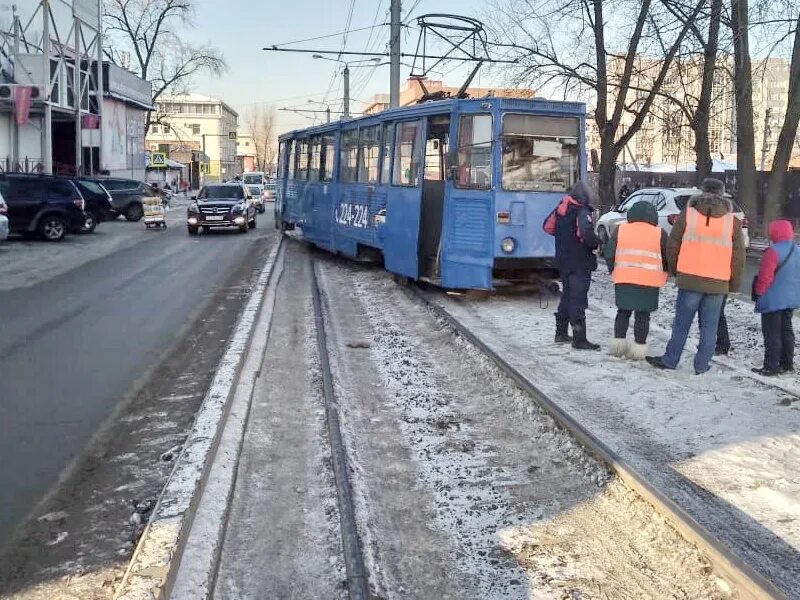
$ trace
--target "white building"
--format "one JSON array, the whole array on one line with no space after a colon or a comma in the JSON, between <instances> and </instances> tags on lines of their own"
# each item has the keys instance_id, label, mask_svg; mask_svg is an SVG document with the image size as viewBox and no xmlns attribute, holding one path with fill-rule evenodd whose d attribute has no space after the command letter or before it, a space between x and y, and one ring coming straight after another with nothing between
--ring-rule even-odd
<instances>
[{"instance_id":1,"label":"white building","mask_svg":"<svg viewBox=\"0 0 800 600\"><path fill-rule=\"evenodd\" d=\"M162 96L158 99L150 128L146 135L145 145L149 151L159 151L166 152L173 158L181 162L187 163L192 161L192 155L199 157L200 162L206 163L205 174L207 180L233 179L236 171L236 135L238 124L238 113L222 100L198 94L174 96Z\"/></svg>"}]
</instances>

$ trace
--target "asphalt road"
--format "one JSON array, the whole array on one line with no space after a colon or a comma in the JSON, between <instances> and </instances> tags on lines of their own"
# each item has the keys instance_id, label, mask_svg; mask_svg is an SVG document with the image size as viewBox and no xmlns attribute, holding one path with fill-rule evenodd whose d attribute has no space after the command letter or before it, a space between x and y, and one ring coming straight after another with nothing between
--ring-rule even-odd
<instances>
[{"instance_id":1,"label":"asphalt road","mask_svg":"<svg viewBox=\"0 0 800 600\"><path fill-rule=\"evenodd\" d=\"M194 312L229 278L236 265L268 235L274 235L270 212L259 216L259 228L246 234L226 231L190 238L182 224L182 209L170 213L171 228L165 231L146 231L142 223L115 222L102 224L95 239L85 236L68 239L59 253L57 244L10 242L0 252L0 301L0 489L0 540L5 539L54 485L65 468L84 450L96 431L163 353L184 331ZM57 265L31 280L22 279L15 263L36 263L31 252L41 252L41 263ZM86 263L73 248L82 245L101 255ZM7 281L19 281L26 284L10 287ZM122 245L115 236L126 238Z\"/></svg>"}]
</instances>

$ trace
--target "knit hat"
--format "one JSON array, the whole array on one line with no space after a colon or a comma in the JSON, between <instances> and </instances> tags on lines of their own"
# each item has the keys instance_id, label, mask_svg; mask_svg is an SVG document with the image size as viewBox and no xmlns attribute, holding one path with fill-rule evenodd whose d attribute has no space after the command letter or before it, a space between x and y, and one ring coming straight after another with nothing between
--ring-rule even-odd
<instances>
[{"instance_id":1,"label":"knit hat","mask_svg":"<svg viewBox=\"0 0 800 600\"><path fill-rule=\"evenodd\" d=\"M722 195L724 192L724 184L721 180L714 178L705 178L702 182L700 188L704 192L718 195Z\"/></svg>"}]
</instances>

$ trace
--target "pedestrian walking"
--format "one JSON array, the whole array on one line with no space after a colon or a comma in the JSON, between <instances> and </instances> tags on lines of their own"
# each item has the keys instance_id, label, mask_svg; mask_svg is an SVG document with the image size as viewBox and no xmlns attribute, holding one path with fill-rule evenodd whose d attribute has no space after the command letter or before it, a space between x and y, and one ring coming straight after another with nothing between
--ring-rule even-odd
<instances>
[{"instance_id":1,"label":"pedestrian walking","mask_svg":"<svg viewBox=\"0 0 800 600\"><path fill-rule=\"evenodd\" d=\"M577 182L545 221L544 230L555 237L555 253L562 283L562 294L555 317L556 321L555 343L572 342L572 347L581 350L598 350L600 346L587 340L585 312L588 306L588 293L591 282L591 273L598 267L595 252L600 242L594 231L592 202L594 198L594 193L585 182ZM573 336L568 336L568 329L571 324Z\"/></svg>"},{"instance_id":2,"label":"pedestrian walking","mask_svg":"<svg viewBox=\"0 0 800 600\"><path fill-rule=\"evenodd\" d=\"M633 204L627 212L627 222L618 227L604 248L604 255L614 283L616 305L618 310L614 325L614 335L608 352L617 357L627 356L635 360L644 360L647 353L647 340L650 324L650 314L658 308L660 288L667 283L667 233L658 226L658 214L654 205L647 201L641 201ZM627 336L631 315L634 315L634 342L628 345Z\"/></svg>"},{"instance_id":3,"label":"pedestrian walking","mask_svg":"<svg viewBox=\"0 0 800 600\"><path fill-rule=\"evenodd\" d=\"M793 239L794 234L791 222L784 220L777 220L769 224L769 235L772 245L763 253L758 274L753 285L753 293L756 297L755 311L761 314L762 331L764 339L764 362L762 367L753 369L757 374L771 376L794 371L793 363L795 340L792 323L793 310L800 307L800 254Z\"/></svg>"},{"instance_id":4,"label":"pedestrian walking","mask_svg":"<svg viewBox=\"0 0 800 600\"><path fill-rule=\"evenodd\" d=\"M685 210L677 218L668 240L667 253L670 272L675 273L678 290L672 333L663 356L647 356L648 362L659 369L674 369L678 366L695 314L699 313L700 341L694 360L695 374L702 374L709 370L716 343L718 324L724 299L731 290L738 291L745 260L745 250L740 221L732 215L732 205L724 196L723 183L716 179L705 179L701 186L702 193L690 199Z\"/></svg>"}]
</instances>

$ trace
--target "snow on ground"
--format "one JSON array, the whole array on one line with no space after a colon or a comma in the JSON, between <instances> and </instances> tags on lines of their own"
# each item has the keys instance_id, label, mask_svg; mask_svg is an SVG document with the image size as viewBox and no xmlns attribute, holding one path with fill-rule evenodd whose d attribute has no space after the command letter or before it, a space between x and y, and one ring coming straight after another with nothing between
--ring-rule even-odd
<instances>
[{"instance_id":1,"label":"snow on ground","mask_svg":"<svg viewBox=\"0 0 800 600\"><path fill-rule=\"evenodd\" d=\"M331 349L344 435L351 465L359 527L373 591L380 597L503 598L708 598L729 597L726 585L710 575L704 559L643 502L604 469L471 346L458 338L394 285L385 274L329 261L321 268L331 325Z\"/></svg>"},{"instance_id":2,"label":"snow on ground","mask_svg":"<svg viewBox=\"0 0 800 600\"><path fill-rule=\"evenodd\" d=\"M658 485L664 487L700 521L785 589L796 589L800 579L800 514L800 408L796 396L771 386L750 373L750 366L760 364L758 320L746 302L732 297L728 313L734 348L730 358L718 361L709 373L695 376L691 361L697 339L691 336L678 371L658 371L643 362L635 363L600 352L576 352L568 346L553 344L555 297L494 297L487 301L470 301L438 295L437 300L576 419ZM606 273L597 272L591 291L588 325L590 339L606 344L612 335L615 311L612 285ZM654 317L650 339L651 353L658 354L665 348L676 295L671 283L662 296L662 308ZM800 391L798 376L781 377L782 388ZM674 476L676 471L692 482Z\"/></svg>"}]
</instances>

